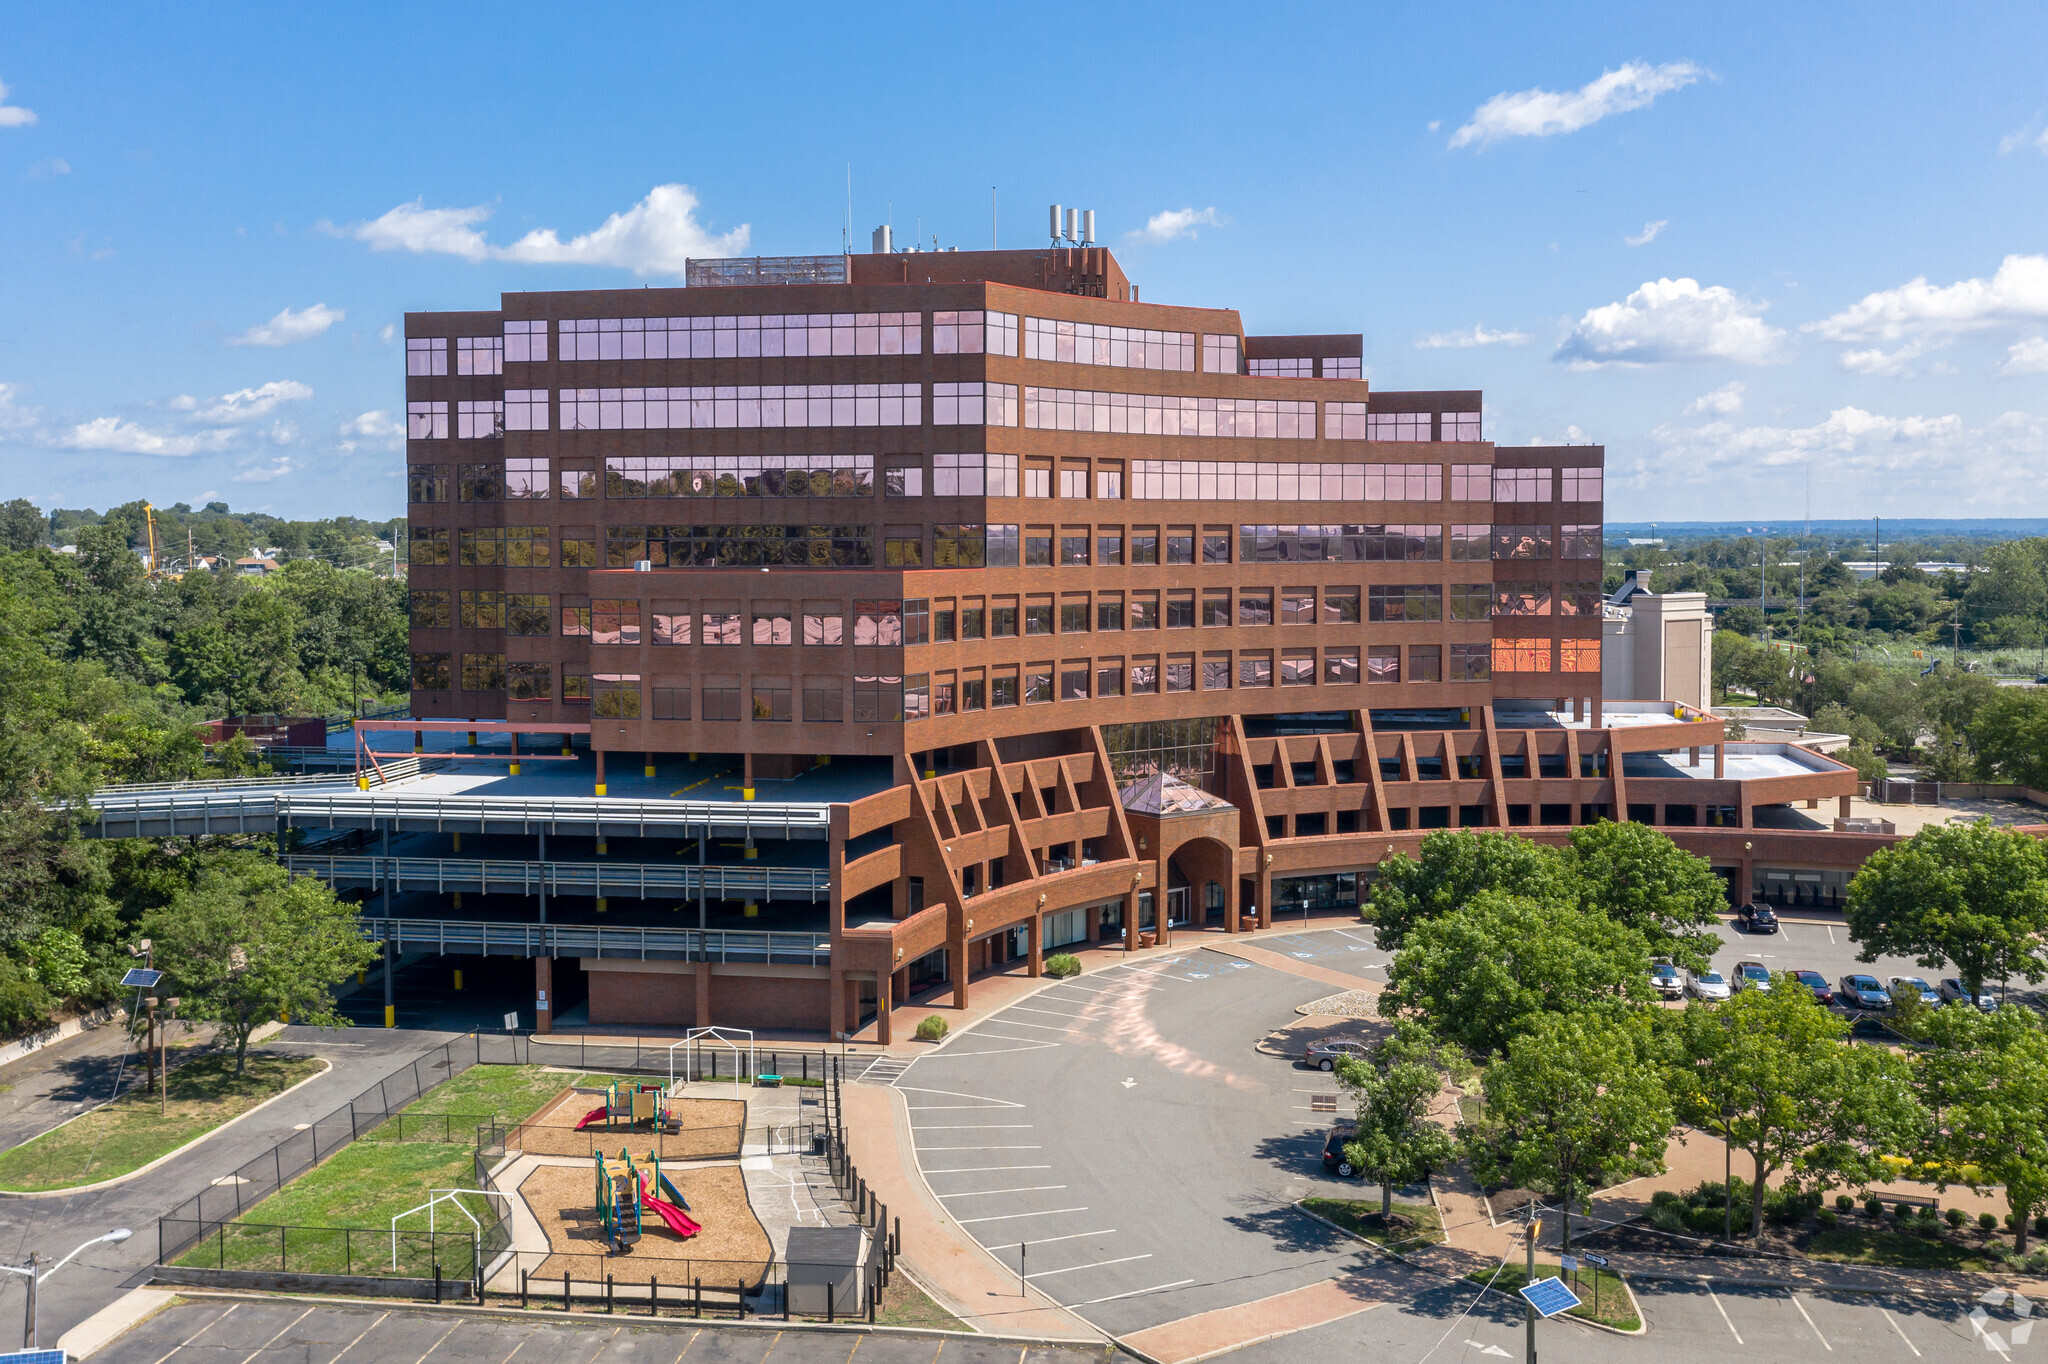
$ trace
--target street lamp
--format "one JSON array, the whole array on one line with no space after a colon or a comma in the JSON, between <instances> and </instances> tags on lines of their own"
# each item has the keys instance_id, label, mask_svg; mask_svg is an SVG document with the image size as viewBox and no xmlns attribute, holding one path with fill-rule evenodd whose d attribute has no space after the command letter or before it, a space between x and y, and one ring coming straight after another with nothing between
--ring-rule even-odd
<instances>
[{"instance_id":1,"label":"street lamp","mask_svg":"<svg viewBox=\"0 0 2048 1364\"><path fill-rule=\"evenodd\" d=\"M0 1265L0 1271L23 1275L27 1280L27 1303L24 1328L24 1349L37 1349L37 1314L39 1285L84 1251L98 1244L124 1242L134 1234L127 1228L118 1228L80 1245L49 1268L38 1273L40 1257L32 1252L26 1267Z\"/></svg>"}]
</instances>

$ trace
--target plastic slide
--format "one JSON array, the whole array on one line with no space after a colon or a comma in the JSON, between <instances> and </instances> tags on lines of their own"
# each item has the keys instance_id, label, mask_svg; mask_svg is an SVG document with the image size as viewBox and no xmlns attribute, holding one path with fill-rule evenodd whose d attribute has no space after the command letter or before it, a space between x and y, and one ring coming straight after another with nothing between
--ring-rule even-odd
<instances>
[{"instance_id":1,"label":"plastic slide","mask_svg":"<svg viewBox=\"0 0 2048 1364\"><path fill-rule=\"evenodd\" d=\"M689 1204L666 1173L660 1175L660 1189L656 1192L665 1193L669 1201L689 1212Z\"/></svg>"},{"instance_id":2,"label":"plastic slide","mask_svg":"<svg viewBox=\"0 0 2048 1364\"><path fill-rule=\"evenodd\" d=\"M642 1200L643 1206L653 1211L678 1237L687 1238L701 1232L701 1226L678 1207L664 1200L643 1193Z\"/></svg>"},{"instance_id":3,"label":"plastic slide","mask_svg":"<svg viewBox=\"0 0 2048 1364\"><path fill-rule=\"evenodd\" d=\"M591 1124L605 1117L608 1111L608 1105L600 1105L588 1113L576 1124L575 1129L579 1131Z\"/></svg>"}]
</instances>

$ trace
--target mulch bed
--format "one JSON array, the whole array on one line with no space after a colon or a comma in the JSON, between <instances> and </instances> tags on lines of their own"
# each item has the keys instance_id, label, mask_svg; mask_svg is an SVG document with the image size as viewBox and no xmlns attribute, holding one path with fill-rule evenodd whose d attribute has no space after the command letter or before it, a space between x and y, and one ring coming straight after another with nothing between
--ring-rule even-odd
<instances>
[{"instance_id":1,"label":"mulch bed","mask_svg":"<svg viewBox=\"0 0 2048 1364\"><path fill-rule=\"evenodd\" d=\"M686 1240L677 1237L650 1211L642 1211L643 1234L627 1255L606 1257L595 1207L595 1168L544 1165L532 1171L517 1188L556 1252L539 1265L522 1265L536 1282L568 1273L578 1282L601 1282L606 1275L643 1284L652 1275L677 1286L699 1277L709 1284L758 1283L774 1255L770 1239L750 1206L741 1172L736 1165L663 1169L687 1201L689 1214L704 1229Z\"/></svg>"},{"instance_id":2,"label":"mulch bed","mask_svg":"<svg viewBox=\"0 0 2048 1364\"><path fill-rule=\"evenodd\" d=\"M600 1149L614 1155L624 1145L637 1159L651 1151L665 1160L688 1160L736 1157L740 1152L747 1105L741 1100L683 1099L672 1101L671 1112L680 1119L681 1130L670 1134L645 1123L636 1127L619 1123L607 1129L602 1120L578 1132L574 1124L603 1100L603 1095L571 1089L507 1136L506 1147L531 1154L565 1156L589 1156Z\"/></svg>"}]
</instances>

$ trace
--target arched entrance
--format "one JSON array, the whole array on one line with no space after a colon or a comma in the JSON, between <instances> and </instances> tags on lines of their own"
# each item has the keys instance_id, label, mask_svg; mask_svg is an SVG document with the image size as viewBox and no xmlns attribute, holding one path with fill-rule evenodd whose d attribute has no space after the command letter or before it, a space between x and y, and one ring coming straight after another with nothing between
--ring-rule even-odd
<instances>
[{"instance_id":1,"label":"arched entrance","mask_svg":"<svg viewBox=\"0 0 2048 1364\"><path fill-rule=\"evenodd\" d=\"M1165 880L1165 910L1169 927L1191 927L1226 926L1235 910L1235 851L1219 839L1201 836L1179 846L1168 856Z\"/></svg>"}]
</instances>

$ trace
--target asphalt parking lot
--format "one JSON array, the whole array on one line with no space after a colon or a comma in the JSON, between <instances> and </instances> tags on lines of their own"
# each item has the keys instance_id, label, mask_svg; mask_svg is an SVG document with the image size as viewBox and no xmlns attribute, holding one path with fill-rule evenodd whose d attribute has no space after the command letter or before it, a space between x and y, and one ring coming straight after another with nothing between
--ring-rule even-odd
<instances>
[{"instance_id":1,"label":"asphalt parking lot","mask_svg":"<svg viewBox=\"0 0 2048 1364\"><path fill-rule=\"evenodd\" d=\"M1329 1117L1312 1115L1310 1094L1332 1088L1328 1077L1258 1054L1251 1044L1329 986L1199 948L1149 957L1060 983L1000 1012L914 1064L895 1084L906 1093L918 1160L935 1197L980 1244L1062 1305L1116 1335L1325 1280L1362 1264L1358 1245L1292 1210L1291 1202L1336 1181L1322 1174L1318 1152Z\"/></svg>"},{"instance_id":2,"label":"asphalt parking lot","mask_svg":"<svg viewBox=\"0 0 2048 1364\"><path fill-rule=\"evenodd\" d=\"M497 1317L397 1308L202 1298L176 1302L92 1357L102 1364L421 1364L426 1361L489 1364L639 1364L844 1364L856 1353L879 1364L1101 1364L1102 1350L1029 1348L989 1341L788 1330L628 1318Z\"/></svg>"}]
</instances>

